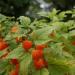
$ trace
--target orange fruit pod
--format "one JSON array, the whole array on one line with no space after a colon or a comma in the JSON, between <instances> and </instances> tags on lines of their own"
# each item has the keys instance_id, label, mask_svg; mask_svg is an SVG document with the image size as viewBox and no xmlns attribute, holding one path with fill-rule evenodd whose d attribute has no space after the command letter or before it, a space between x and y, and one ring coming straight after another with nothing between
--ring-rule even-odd
<instances>
[{"instance_id":1,"label":"orange fruit pod","mask_svg":"<svg viewBox=\"0 0 75 75\"><path fill-rule=\"evenodd\" d=\"M10 63L15 65L18 64L19 64L19 63L18 59L11 59Z\"/></svg>"},{"instance_id":2,"label":"orange fruit pod","mask_svg":"<svg viewBox=\"0 0 75 75\"><path fill-rule=\"evenodd\" d=\"M39 58L43 58L43 51L41 50L33 50L32 53L32 57L34 60L38 60Z\"/></svg>"},{"instance_id":3,"label":"orange fruit pod","mask_svg":"<svg viewBox=\"0 0 75 75\"><path fill-rule=\"evenodd\" d=\"M27 51L32 47L32 41L26 40L24 41L23 41L22 45L26 52Z\"/></svg>"},{"instance_id":4,"label":"orange fruit pod","mask_svg":"<svg viewBox=\"0 0 75 75\"><path fill-rule=\"evenodd\" d=\"M38 70L46 66L45 65L45 64L43 59L38 59L40 60L35 60L34 63L35 68Z\"/></svg>"},{"instance_id":5,"label":"orange fruit pod","mask_svg":"<svg viewBox=\"0 0 75 75\"><path fill-rule=\"evenodd\" d=\"M8 47L8 45L5 41L1 40L0 43L0 51L1 51Z\"/></svg>"},{"instance_id":6,"label":"orange fruit pod","mask_svg":"<svg viewBox=\"0 0 75 75\"><path fill-rule=\"evenodd\" d=\"M19 31L19 27L16 25L15 25L11 28L11 32L14 33Z\"/></svg>"},{"instance_id":7,"label":"orange fruit pod","mask_svg":"<svg viewBox=\"0 0 75 75\"><path fill-rule=\"evenodd\" d=\"M47 45L39 44L41 45L36 45L36 49L43 50L46 46Z\"/></svg>"}]
</instances>

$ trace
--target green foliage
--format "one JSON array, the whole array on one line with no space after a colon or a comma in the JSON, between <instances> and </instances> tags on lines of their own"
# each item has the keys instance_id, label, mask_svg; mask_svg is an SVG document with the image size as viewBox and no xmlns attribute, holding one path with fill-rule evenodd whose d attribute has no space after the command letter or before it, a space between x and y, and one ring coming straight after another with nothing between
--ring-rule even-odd
<instances>
[{"instance_id":1,"label":"green foliage","mask_svg":"<svg viewBox=\"0 0 75 75\"><path fill-rule=\"evenodd\" d=\"M32 58L30 54L25 54L23 57L23 61L21 61L20 66L20 75L28 75L30 66L32 62Z\"/></svg>"},{"instance_id":2,"label":"green foliage","mask_svg":"<svg viewBox=\"0 0 75 75\"><path fill-rule=\"evenodd\" d=\"M73 46L72 42L75 42L75 19L74 15L75 11L74 10L70 11L60 12L62 13L57 14L58 11L55 9L53 9L53 11L48 13L42 14L44 13L40 13L40 16L47 17L39 20L37 19L32 22L31 22L30 18L22 16L21 16L17 19L20 20L16 22L13 20L11 20L15 18L13 18L7 17L3 15L0 15L0 32L0 38L3 38L9 45L10 46L6 49L2 51L0 51L0 57L7 51L5 50L9 50L9 52L7 56L5 58L1 59L0 60L0 71L1 69L0 73L6 75L6 74L8 75L8 71L9 73L11 69L15 69L14 68L9 62L10 60L15 58L19 60L20 65L19 74L22 75L63 75L67 74L71 75L75 75L75 43ZM37 45L40 44L45 44L47 46L43 51L44 55L43 55L45 60L48 62L48 68L43 68L39 70L35 70L37 69L34 67L32 56L32 52L35 48L36 44ZM21 37L25 39L26 38L32 41L33 43L33 45L31 49L29 49L29 52L25 52L25 51L22 46L22 43L16 43L15 37ZM64 21L64 18L67 17L66 13L69 14L69 13L73 14L73 18L72 20ZM11 32L11 28L16 25L20 29L16 32ZM51 21L46 21L48 20L45 18L47 18ZM32 31L29 30L31 29ZM6 65L6 69L5 67Z\"/></svg>"},{"instance_id":3,"label":"green foliage","mask_svg":"<svg viewBox=\"0 0 75 75\"><path fill-rule=\"evenodd\" d=\"M47 69L44 68L39 71L33 72L35 73L32 75L36 75L34 74L38 75L49 75L49 73Z\"/></svg>"}]
</instances>

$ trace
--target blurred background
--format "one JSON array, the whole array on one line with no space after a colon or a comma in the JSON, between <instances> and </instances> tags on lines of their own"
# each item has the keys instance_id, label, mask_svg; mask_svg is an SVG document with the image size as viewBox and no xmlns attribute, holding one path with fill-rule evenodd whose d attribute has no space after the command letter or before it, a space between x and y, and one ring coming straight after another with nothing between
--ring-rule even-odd
<instances>
[{"instance_id":1,"label":"blurred background","mask_svg":"<svg viewBox=\"0 0 75 75\"><path fill-rule=\"evenodd\" d=\"M29 16L30 17L34 17L32 18L36 17L36 13L42 11L46 11L47 12L53 9L53 8L57 8L55 9L63 11L75 8L75 0L0 0L0 13L1 13L7 16L13 16L17 17L23 15Z\"/></svg>"}]
</instances>

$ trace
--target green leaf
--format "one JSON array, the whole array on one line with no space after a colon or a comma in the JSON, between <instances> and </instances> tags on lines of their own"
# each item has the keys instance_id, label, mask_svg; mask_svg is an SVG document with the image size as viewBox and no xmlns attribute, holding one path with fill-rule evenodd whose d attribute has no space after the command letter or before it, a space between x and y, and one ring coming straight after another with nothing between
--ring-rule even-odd
<instances>
[{"instance_id":1,"label":"green leaf","mask_svg":"<svg viewBox=\"0 0 75 75\"><path fill-rule=\"evenodd\" d=\"M6 53L6 51L4 50L2 51L0 51L0 57Z\"/></svg>"},{"instance_id":2,"label":"green leaf","mask_svg":"<svg viewBox=\"0 0 75 75\"><path fill-rule=\"evenodd\" d=\"M50 65L49 68L50 75L63 75L68 71L66 71L59 66L55 65Z\"/></svg>"},{"instance_id":3,"label":"green leaf","mask_svg":"<svg viewBox=\"0 0 75 75\"><path fill-rule=\"evenodd\" d=\"M32 58L30 54L28 53L27 52L24 56L24 57L20 64L20 75L28 75L29 71L29 68L31 64L32 60Z\"/></svg>"},{"instance_id":4,"label":"green leaf","mask_svg":"<svg viewBox=\"0 0 75 75\"><path fill-rule=\"evenodd\" d=\"M49 17L48 14L49 16L49 12L39 12L38 15L40 16Z\"/></svg>"},{"instance_id":5,"label":"green leaf","mask_svg":"<svg viewBox=\"0 0 75 75\"><path fill-rule=\"evenodd\" d=\"M27 25L29 25L31 21L30 18L23 16L21 16L19 17L21 25L25 28L29 26Z\"/></svg>"},{"instance_id":6,"label":"green leaf","mask_svg":"<svg viewBox=\"0 0 75 75\"><path fill-rule=\"evenodd\" d=\"M44 68L41 70L41 75L49 75L49 73L48 69Z\"/></svg>"},{"instance_id":7,"label":"green leaf","mask_svg":"<svg viewBox=\"0 0 75 75\"><path fill-rule=\"evenodd\" d=\"M64 11L60 13L59 12L58 17L61 21L62 19L63 21L64 17L66 17L66 16Z\"/></svg>"},{"instance_id":8,"label":"green leaf","mask_svg":"<svg viewBox=\"0 0 75 75\"><path fill-rule=\"evenodd\" d=\"M54 21L58 21L57 12L58 12L55 8L50 12L43 12L37 13L41 16L47 17Z\"/></svg>"},{"instance_id":9,"label":"green leaf","mask_svg":"<svg viewBox=\"0 0 75 75\"><path fill-rule=\"evenodd\" d=\"M52 27L49 26L47 27L36 30L33 31L31 35L31 38L34 40L35 44L43 44L51 40L49 37L49 34L54 30L50 28Z\"/></svg>"},{"instance_id":10,"label":"green leaf","mask_svg":"<svg viewBox=\"0 0 75 75\"><path fill-rule=\"evenodd\" d=\"M75 36L75 30L73 30L69 32L70 37L71 36Z\"/></svg>"},{"instance_id":11,"label":"green leaf","mask_svg":"<svg viewBox=\"0 0 75 75\"><path fill-rule=\"evenodd\" d=\"M42 70L37 70L31 75L36 75L34 74L39 75L49 75L49 73L48 69L44 68L40 69Z\"/></svg>"},{"instance_id":12,"label":"green leaf","mask_svg":"<svg viewBox=\"0 0 75 75\"><path fill-rule=\"evenodd\" d=\"M19 59L22 54L24 53L23 49L21 45L20 45L12 51L7 55L6 59L11 59L15 58Z\"/></svg>"},{"instance_id":13,"label":"green leaf","mask_svg":"<svg viewBox=\"0 0 75 75\"><path fill-rule=\"evenodd\" d=\"M1 14L0 15L0 23L5 20L6 20L6 16L5 16Z\"/></svg>"},{"instance_id":14,"label":"green leaf","mask_svg":"<svg viewBox=\"0 0 75 75\"><path fill-rule=\"evenodd\" d=\"M0 73L5 71L6 70L8 65L9 65L8 60L0 60Z\"/></svg>"}]
</instances>

